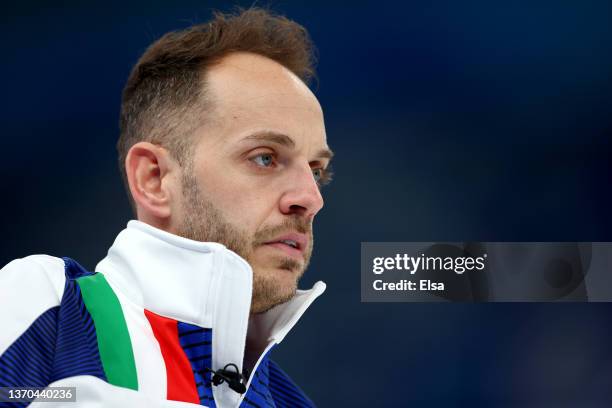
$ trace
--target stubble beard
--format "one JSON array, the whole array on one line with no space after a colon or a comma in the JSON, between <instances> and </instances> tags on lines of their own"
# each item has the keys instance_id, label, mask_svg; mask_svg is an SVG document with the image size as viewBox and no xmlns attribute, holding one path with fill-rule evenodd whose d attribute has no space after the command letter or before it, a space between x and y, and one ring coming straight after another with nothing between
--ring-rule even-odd
<instances>
[{"instance_id":1,"label":"stubble beard","mask_svg":"<svg viewBox=\"0 0 612 408\"><path fill-rule=\"evenodd\" d=\"M239 255L251 265L253 270L253 288L251 306L251 313L262 313L279 304L286 302L295 296L299 280L307 268L312 251L313 244L311 224L300 217L289 217L280 225L263 227L251 237L235 225L231 223L213 203L204 198L194 175L187 170L182 180L182 187L185 201L183 222L178 229L177 234L186 238L202 242L215 242L220 243ZM257 270L252 262L253 251L259 246L274 239L280 234L289 231L295 231L309 235L309 243L304 255L304 261L300 262L287 256L276 256L273 261L277 269L281 269L294 274L296 278L288 285L283 285L278 278L278 271L272 270Z\"/></svg>"}]
</instances>

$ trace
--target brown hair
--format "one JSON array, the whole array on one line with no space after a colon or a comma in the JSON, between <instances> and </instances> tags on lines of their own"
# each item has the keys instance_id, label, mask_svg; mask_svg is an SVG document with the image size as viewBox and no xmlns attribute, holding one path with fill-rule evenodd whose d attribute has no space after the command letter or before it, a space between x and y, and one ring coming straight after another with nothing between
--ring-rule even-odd
<instances>
[{"instance_id":1,"label":"brown hair","mask_svg":"<svg viewBox=\"0 0 612 408\"><path fill-rule=\"evenodd\" d=\"M147 141L164 146L182 166L188 165L191 159L192 143L191 133L202 123L202 116L210 102L206 94L205 74L206 68L212 66L228 53L240 51L256 53L276 61L294 73L306 83L314 76L313 46L304 27L284 17L259 8L252 8L245 10L241 9L229 14L215 12L209 22L192 26L183 30L168 33L149 46L133 68L123 91L120 118L120 135L117 145L120 171L132 205L134 207L126 176L125 159L130 148L139 141Z\"/></svg>"}]
</instances>

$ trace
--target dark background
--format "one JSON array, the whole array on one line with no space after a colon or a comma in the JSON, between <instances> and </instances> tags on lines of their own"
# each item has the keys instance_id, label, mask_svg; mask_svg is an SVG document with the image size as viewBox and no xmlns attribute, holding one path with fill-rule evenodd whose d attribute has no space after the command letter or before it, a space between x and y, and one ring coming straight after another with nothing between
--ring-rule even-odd
<instances>
[{"instance_id":1,"label":"dark background","mask_svg":"<svg viewBox=\"0 0 612 408\"><path fill-rule=\"evenodd\" d=\"M319 50L318 83L314 88L325 110L329 144L337 153L335 182L325 190L326 206L316 221L316 251L302 287L324 279L329 288L276 351L276 360L320 406L609 406L612 396L612 304L368 304L360 302L360 241L612 241L611 153L612 119L612 3L604 1L498 2L483 1L415 2L305 2L273 1L271 7L307 26ZM148 44L166 32L208 19L212 8L231 9L228 3L139 1L86 5L70 1L61 7L35 1L20 6L2 4L0 36L2 92L0 118L2 136L2 240L0 264L37 252L74 258L91 270L132 215L117 170L115 150L120 93L131 67Z\"/></svg>"}]
</instances>

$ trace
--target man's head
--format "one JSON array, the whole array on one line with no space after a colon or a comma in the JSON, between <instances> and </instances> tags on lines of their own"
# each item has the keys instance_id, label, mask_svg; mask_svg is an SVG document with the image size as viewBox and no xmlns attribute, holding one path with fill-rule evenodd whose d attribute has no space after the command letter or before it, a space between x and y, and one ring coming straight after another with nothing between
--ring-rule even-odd
<instances>
[{"instance_id":1,"label":"man's head","mask_svg":"<svg viewBox=\"0 0 612 408\"><path fill-rule=\"evenodd\" d=\"M326 140L322 111L316 98L305 84L312 75L312 48L304 29L295 23L260 10L248 10L232 16L217 14L211 22L166 35L149 47L133 70L124 91L121 116L121 134L118 144L120 163L139 220L194 240L220 242L246 259L254 269L253 313L261 312L292 297L297 287L297 281L307 266L312 249L312 220L323 204L319 188L329 177L327 170L331 156Z\"/></svg>"}]
</instances>

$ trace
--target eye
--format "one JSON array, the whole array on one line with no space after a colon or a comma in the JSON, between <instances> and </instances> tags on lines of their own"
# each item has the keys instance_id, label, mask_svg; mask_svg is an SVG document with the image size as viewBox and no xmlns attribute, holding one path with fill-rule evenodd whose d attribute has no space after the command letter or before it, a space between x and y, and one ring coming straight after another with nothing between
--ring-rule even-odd
<instances>
[{"instance_id":1,"label":"eye","mask_svg":"<svg viewBox=\"0 0 612 408\"><path fill-rule=\"evenodd\" d=\"M333 174L330 164L327 168L313 168L312 171L313 177L316 183L321 187L325 186L331 182Z\"/></svg>"},{"instance_id":2,"label":"eye","mask_svg":"<svg viewBox=\"0 0 612 408\"><path fill-rule=\"evenodd\" d=\"M260 154L250 159L252 161L258 165L262 167L269 167L273 164L274 160L274 158L272 154L268 153L263 153L265 154Z\"/></svg>"}]
</instances>

